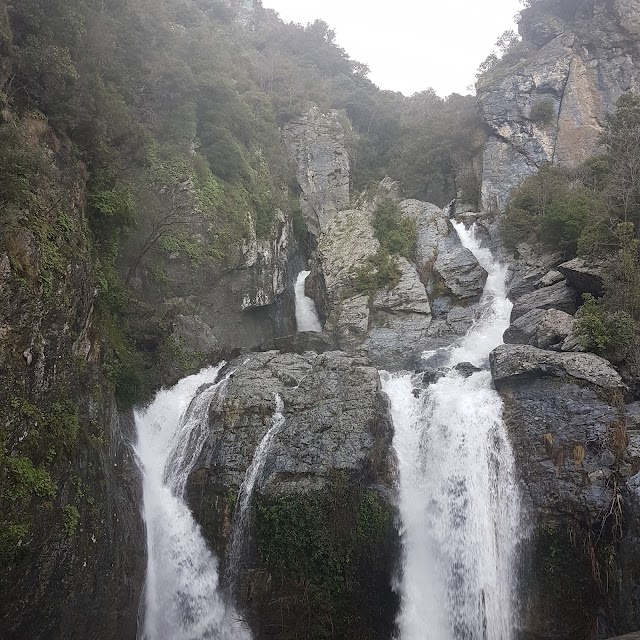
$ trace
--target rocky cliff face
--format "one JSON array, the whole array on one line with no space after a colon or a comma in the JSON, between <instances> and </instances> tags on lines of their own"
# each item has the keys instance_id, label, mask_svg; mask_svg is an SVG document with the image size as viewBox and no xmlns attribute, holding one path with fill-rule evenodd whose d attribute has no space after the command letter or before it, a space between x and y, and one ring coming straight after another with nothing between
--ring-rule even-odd
<instances>
[{"instance_id":1,"label":"rocky cliff face","mask_svg":"<svg viewBox=\"0 0 640 640\"><path fill-rule=\"evenodd\" d=\"M540 2L522 12L519 30L531 53L513 68L500 68L481 79L478 88L478 104L491 133L485 148L483 163L482 202L484 211L503 210L513 188L547 162L570 167L577 166L597 151L598 139L607 114L612 112L616 101L623 92L640 89L640 55L639 42L640 6L639 0L618 0L606 3L590 0L580 3L552 2L541 9Z\"/></svg>"},{"instance_id":2,"label":"rocky cliff face","mask_svg":"<svg viewBox=\"0 0 640 640\"><path fill-rule=\"evenodd\" d=\"M127 444L131 436L128 424L117 412L112 386L105 377L95 307L96 285L91 265L87 225L84 215L84 172L68 144L57 138L41 119L27 117L18 126L28 153L44 156L38 181L39 205L18 212L9 206L3 212L0 248L0 368L3 380L0 390L0 554L2 558L0 634L3 638L135 638L138 596L144 573L143 530L139 515L136 467ZM93 611L94 615L78 615L82 611Z\"/></svg>"},{"instance_id":3,"label":"rocky cliff face","mask_svg":"<svg viewBox=\"0 0 640 640\"><path fill-rule=\"evenodd\" d=\"M301 190L300 201L303 214L310 232L317 236L326 231L330 222L337 212L348 208L350 196L349 188L350 182L349 158L345 143L345 124L336 110L324 115L315 105L302 117L285 125L283 132L283 139L289 155L295 166L297 179Z\"/></svg>"},{"instance_id":4,"label":"rocky cliff face","mask_svg":"<svg viewBox=\"0 0 640 640\"><path fill-rule=\"evenodd\" d=\"M635 446L637 424L635 404L624 404L632 398L619 373L605 360L584 351L572 333L578 292L595 292L600 285L598 266L592 269L576 260L558 265L561 256L539 256L537 260L523 248L524 258L516 264L511 293L514 303L512 322L504 337L506 344L491 353L491 371L504 404L504 419L511 436L526 506L528 532L522 559L523 582L522 633L524 638L598 638L632 630L638 626L637 474L639 469Z\"/></svg>"},{"instance_id":5,"label":"rocky cliff face","mask_svg":"<svg viewBox=\"0 0 640 640\"><path fill-rule=\"evenodd\" d=\"M373 217L377 199L362 202L360 208L340 212L331 222L319 241L312 268L311 287L321 312L326 320L325 330L334 336L339 348L367 355L380 367L394 369L412 367L424 351L446 346L465 333L474 318L474 306L480 298L487 275L470 251L463 247L445 212L434 205L414 200L402 200L395 194L402 215L416 224L417 248L415 263L401 257L395 258L399 273L398 281L373 292L359 290L358 273L378 252L380 245L373 228ZM381 188L383 192L394 195L393 184L385 181Z\"/></svg>"},{"instance_id":6,"label":"rocky cliff face","mask_svg":"<svg viewBox=\"0 0 640 640\"><path fill-rule=\"evenodd\" d=\"M259 638L319 638L324 636L389 638L397 604L390 583L396 565L398 544L394 521L395 462L391 450L392 427L386 400L381 390L378 372L369 361L338 352L293 354L266 352L233 361L229 366L233 372L223 405L213 408L210 417L211 431L199 463L191 477L189 488L190 501L206 535L226 563L228 580L237 579L237 594ZM229 567L229 539L232 521L238 524L238 493L262 439L272 426L278 394L283 402L284 423L275 433L266 451L251 503L250 525L237 564Z\"/></svg>"}]
</instances>

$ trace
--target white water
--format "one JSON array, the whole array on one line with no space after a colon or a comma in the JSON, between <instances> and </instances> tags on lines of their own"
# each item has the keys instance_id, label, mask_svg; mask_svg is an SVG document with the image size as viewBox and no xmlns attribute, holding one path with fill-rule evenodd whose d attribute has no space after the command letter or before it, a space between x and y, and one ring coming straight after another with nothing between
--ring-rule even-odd
<instances>
[{"instance_id":1,"label":"white water","mask_svg":"<svg viewBox=\"0 0 640 640\"><path fill-rule=\"evenodd\" d=\"M256 483L261 477L269 450L274 437L280 432L285 423L284 404L280 395L276 394L276 408L269 428L256 449L252 462L246 472L244 480L240 488L234 514L232 536L229 548L227 563L229 579L232 585L238 577L244 544L249 531L250 519L250 508Z\"/></svg>"},{"instance_id":2,"label":"white water","mask_svg":"<svg viewBox=\"0 0 640 640\"><path fill-rule=\"evenodd\" d=\"M314 302L313 300L305 295L305 283L307 278L310 274L310 271L301 271L297 278L295 286L295 311L297 327L298 332L322 332L322 326L319 319Z\"/></svg>"},{"instance_id":3,"label":"white water","mask_svg":"<svg viewBox=\"0 0 640 640\"><path fill-rule=\"evenodd\" d=\"M138 636L143 640L249 640L249 633L234 611L223 600L219 590L218 561L208 548L198 526L184 501L184 493L187 479L202 450L207 434L208 411L212 403L223 401L228 377L216 382L223 364L184 379L171 389L161 391L146 409L134 412L138 439L136 450L143 476L143 511L147 532L147 567L144 620Z\"/></svg>"},{"instance_id":4,"label":"white water","mask_svg":"<svg viewBox=\"0 0 640 640\"><path fill-rule=\"evenodd\" d=\"M391 400L395 430L394 445L399 461L401 530L403 545L403 575L398 586L402 600L398 623L400 640L512 640L516 623L516 583L514 567L520 532L520 501L514 473L514 461L501 416L501 400L492 387L490 372L482 371L466 379L452 370L416 398L412 390L421 386L421 377L408 374L384 375L383 385ZM489 274L483 298L484 312L462 341L451 350L448 366L467 361L485 367L490 350L502 343L502 334L509 324L511 304L506 297L506 268L495 262L488 251L479 247L472 234L461 225L455 225L463 245L471 250Z\"/></svg>"}]
</instances>

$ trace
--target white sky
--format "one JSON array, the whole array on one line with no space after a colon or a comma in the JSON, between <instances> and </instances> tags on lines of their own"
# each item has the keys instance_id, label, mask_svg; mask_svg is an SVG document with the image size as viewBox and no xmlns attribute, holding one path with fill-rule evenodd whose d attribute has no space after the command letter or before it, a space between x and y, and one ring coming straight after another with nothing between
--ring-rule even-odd
<instances>
[{"instance_id":1,"label":"white sky","mask_svg":"<svg viewBox=\"0 0 640 640\"><path fill-rule=\"evenodd\" d=\"M262 0L263 6L276 10L283 20L306 24L320 18L336 31L336 42L347 51L351 58L367 64L371 69L370 79L383 89L400 91L407 96L432 86L443 98L453 92L468 93L467 87L474 83L477 67L493 50L495 41L506 29L515 28L513 18L521 8L519 0L393 0L384 3L379 0Z\"/></svg>"}]
</instances>

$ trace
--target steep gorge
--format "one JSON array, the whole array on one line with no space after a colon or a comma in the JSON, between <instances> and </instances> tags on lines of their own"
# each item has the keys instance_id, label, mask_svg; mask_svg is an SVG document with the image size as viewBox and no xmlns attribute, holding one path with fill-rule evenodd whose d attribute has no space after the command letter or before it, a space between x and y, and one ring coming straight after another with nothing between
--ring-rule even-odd
<instances>
[{"instance_id":1,"label":"steep gorge","mask_svg":"<svg viewBox=\"0 0 640 640\"><path fill-rule=\"evenodd\" d=\"M18 638L246 637L244 625L228 622L236 607L256 638L420 638L424 624L411 636L401 565L411 533L399 524L398 400L380 369L411 382L404 391L418 418L411 423L425 430L418 445L444 468L451 461L436 450L458 440L451 464L468 464L471 475L442 489L453 501L447 531L431 531L454 560L443 552L431 568L447 591L433 638L602 638L639 628L637 399L609 362L581 352L571 334L583 280L563 258L531 252L515 260L500 245L496 214L517 182L545 161L572 162L590 155L595 146L595 132L621 92L635 87L634 23L623 3L601 9L586 2L574 23L521 26L540 47L533 60L480 88L480 109L492 131L484 153L484 211L459 201L453 209L403 197L402 184L388 178L358 194L352 188L354 137L365 136L344 115L307 93L300 103L268 91L275 73L260 67L259 91L253 84L235 92L220 88L223 78L202 81L188 151L165 145L163 126L178 126L157 104L141 102L135 108L155 112L143 128L156 139L146 160L137 165L126 146L118 149L118 179L95 190L96 167L76 132L57 125L51 97L11 95L12 65L24 64L10 43L24 37L25 24L4 21L2 45L4 167L19 167L15 183L2 186L0 398L3 450L1 551L8 568L0 579L0 636ZM192 19L211 19L217 30L238 34L272 19L250 3L188 3ZM502 541L493 550L507 555L495 583L485 584L459 545L479 545L517 530L523 544ZM486 334L495 299L497 264L487 255L509 261L509 295L515 306L505 344L492 352L504 327ZM248 143L237 121L209 127L207 104L218 90L241 112L249 104L263 129ZM311 273L302 287L314 301L324 330L296 333L295 281L310 257ZM173 429L188 427L181 445L188 467L173 478L173 449L166 467L154 468L160 424L170 440ZM203 579L195 582L170 545L196 538ZM137 223L115 238L101 233L115 225L123 205L121 181L128 183ZM554 98L555 125L536 126L528 116L536 99ZM474 471L487 472L486 489L498 491L481 505L469 487ZM489 461L466 455L466 428L483 439ZM131 402L146 402L160 388L148 416L138 410L136 440ZM478 517L484 537L466 538L465 521ZM221 383L225 392L214 403L199 383ZM142 475L156 474L151 494L145 483L145 523L142 517ZM526 518L516 522L515 472ZM170 22L164 34L187 33L193 24ZM244 530L239 558L230 552L241 520ZM222 369L184 378L206 364L230 363ZM437 482L426 510L432 519L440 496ZM465 230L473 224L476 239L471 252ZM248 475L254 471L250 500L244 501ZM138 629L138 611L146 611L145 633ZM153 586L173 579L175 593ZM451 410L460 422L450 425L441 415ZM166 505L148 496L171 494Z\"/></svg>"}]
</instances>

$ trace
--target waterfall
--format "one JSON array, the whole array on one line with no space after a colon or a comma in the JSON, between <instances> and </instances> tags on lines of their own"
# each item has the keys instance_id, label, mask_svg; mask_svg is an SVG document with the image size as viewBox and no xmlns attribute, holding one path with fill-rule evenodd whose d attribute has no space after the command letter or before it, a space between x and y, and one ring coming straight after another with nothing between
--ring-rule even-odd
<instances>
[{"instance_id":1,"label":"waterfall","mask_svg":"<svg viewBox=\"0 0 640 640\"><path fill-rule=\"evenodd\" d=\"M143 511L147 532L147 568L143 623L138 635L141 640L249 640L249 633L232 608L224 602L219 589L218 561L208 548L198 526L183 499L188 477L198 459L207 436L208 411L213 402L223 402L228 376L216 381L223 365L204 369L198 374L185 378L171 389L160 391L148 407L134 413L138 440L135 448L143 478Z\"/></svg>"},{"instance_id":2,"label":"waterfall","mask_svg":"<svg viewBox=\"0 0 640 640\"><path fill-rule=\"evenodd\" d=\"M297 327L298 332L322 332L322 326L319 319L314 302L313 300L305 295L305 283L307 278L310 274L310 271L303 271L298 274L295 286L295 311Z\"/></svg>"},{"instance_id":3,"label":"waterfall","mask_svg":"<svg viewBox=\"0 0 640 640\"><path fill-rule=\"evenodd\" d=\"M395 431L394 443L399 465L401 532L403 547L403 573L398 586L402 600L398 623L401 640L513 640L516 621L516 593L515 564L520 532L520 499L515 477L513 455L502 419L502 404L487 370L466 377L452 369L448 374L423 391L421 376L412 374L383 374L384 389L390 398ZM506 268L495 261L488 250L480 248L473 234L459 224L454 224L464 246L471 250L489 274L481 303L482 313L465 337L449 351L448 368L465 361L485 368L489 353L502 342L502 334L509 324L511 305L506 296Z\"/></svg>"},{"instance_id":4,"label":"waterfall","mask_svg":"<svg viewBox=\"0 0 640 640\"><path fill-rule=\"evenodd\" d=\"M233 521L233 528L227 560L227 573L230 583L234 585L240 572L240 564L250 526L250 509L255 486L263 471L269 449L274 438L281 430L285 423L284 404L280 395L276 394L275 399L276 408L269 428L256 449L252 462L246 472L245 477L238 494Z\"/></svg>"}]
</instances>

